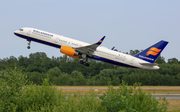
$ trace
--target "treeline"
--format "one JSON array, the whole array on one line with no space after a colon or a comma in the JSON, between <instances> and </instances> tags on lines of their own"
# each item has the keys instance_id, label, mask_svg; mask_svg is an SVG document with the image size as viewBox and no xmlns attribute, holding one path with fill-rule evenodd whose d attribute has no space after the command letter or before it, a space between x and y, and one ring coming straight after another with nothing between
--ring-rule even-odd
<instances>
[{"instance_id":1,"label":"treeline","mask_svg":"<svg viewBox=\"0 0 180 112\"><path fill-rule=\"evenodd\" d=\"M11 56L8 58L0 59L0 71L3 71L7 69L13 69L15 66L24 73L27 74L29 80L36 84L41 85L44 78L49 78L50 82L54 83L56 85L86 85L101 86L105 86L109 84L110 83L115 86L119 85L122 81L122 80L128 83L128 85L133 85L133 83L138 82L142 83L142 85L151 86L165 85L168 86L179 86L180 84L180 61L179 61L175 58L168 59L168 63L167 61L166 63L164 57L160 56L158 58L155 63L158 63L161 68L160 70L144 70L140 69L128 68L117 66L110 64L94 60L89 59L89 63L90 65L91 66L87 67L79 63L79 59L75 59L68 57L65 55L59 57L55 57L49 58L45 53L41 52L35 52L37 53L32 53L27 57L20 56L17 58L13 56ZM129 54L130 54L132 55L140 51L136 50L135 51L131 50Z\"/></svg>"}]
</instances>

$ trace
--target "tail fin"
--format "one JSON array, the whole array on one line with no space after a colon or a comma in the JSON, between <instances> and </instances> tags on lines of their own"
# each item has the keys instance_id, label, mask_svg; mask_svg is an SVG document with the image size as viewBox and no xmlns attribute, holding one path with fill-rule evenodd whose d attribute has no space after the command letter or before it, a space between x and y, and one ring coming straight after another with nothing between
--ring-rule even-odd
<instances>
[{"instance_id":1,"label":"tail fin","mask_svg":"<svg viewBox=\"0 0 180 112\"><path fill-rule=\"evenodd\" d=\"M160 53L161 53L168 43L167 41L161 40L161 41L153 45L139 53L135 55L134 56L141 59L149 62L152 63L156 60Z\"/></svg>"}]
</instances>

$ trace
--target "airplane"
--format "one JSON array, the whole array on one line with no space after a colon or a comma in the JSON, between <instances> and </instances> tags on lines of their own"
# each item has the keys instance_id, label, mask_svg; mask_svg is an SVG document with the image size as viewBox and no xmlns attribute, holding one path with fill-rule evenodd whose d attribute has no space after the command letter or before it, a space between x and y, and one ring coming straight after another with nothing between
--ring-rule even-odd
<instances>
[{"instance_id":1,"label":"airplane","mask_svg":"<svg viewBox=\"0 0 180 112\"><path fill-rule=\"evenodd\" d=\"M145 69L156 70L161 68L155 63L154 62L169 42L162 40L151 46L141 52L140 52L135 55L130 55L119 52L112 50L115 48L109 49L105 47L101 46L100 46L103 41L105 37L106 36L103 37L97 42L93 44L90 44L80 41L70 38L51 33L37 29L28 27L25 27L18 30L14 31L14 34L17 36L27 40L28 44L27 48L30 49L30 45L31 41L33 41L47 45L60 49L60 52L70 57L80 59L80 63L86 66L89 66L88 59L93 59L121 66L134 68Z\"/></svg>"}]
</instances>

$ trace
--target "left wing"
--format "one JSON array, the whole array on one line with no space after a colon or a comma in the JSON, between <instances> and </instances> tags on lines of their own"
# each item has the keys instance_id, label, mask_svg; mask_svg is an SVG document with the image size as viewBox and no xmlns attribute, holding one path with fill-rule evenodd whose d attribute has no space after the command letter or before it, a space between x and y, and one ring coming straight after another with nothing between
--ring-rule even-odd
<instances>
[{"instance_id":1,"label":"left wing","mask_svg":"<svg viewBox=\"0 0 180 112\"><path fill-rule=\"evenodd\" d=\"M103 41L105 37L105 36L96 43L86 46L75 48L74 49L79 52L83 54L85 54L91 56L92 56L92 55L96 49Z\"/></svg>"}]
</instances>

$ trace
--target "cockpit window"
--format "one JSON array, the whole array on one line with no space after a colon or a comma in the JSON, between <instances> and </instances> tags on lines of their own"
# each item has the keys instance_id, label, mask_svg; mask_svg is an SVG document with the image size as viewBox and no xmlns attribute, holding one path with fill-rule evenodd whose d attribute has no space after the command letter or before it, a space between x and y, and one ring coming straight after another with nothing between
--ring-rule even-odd
<instances>
[{"instance_id":1,"label":"cockpit window","mask_svg":"<svg viewBox=\"0 0 180 112\"><path fill-rule=\"evenodd\" d=\"M20 29L18 30L23 31L23 29Z\"/></svg>"}]
</instances>

